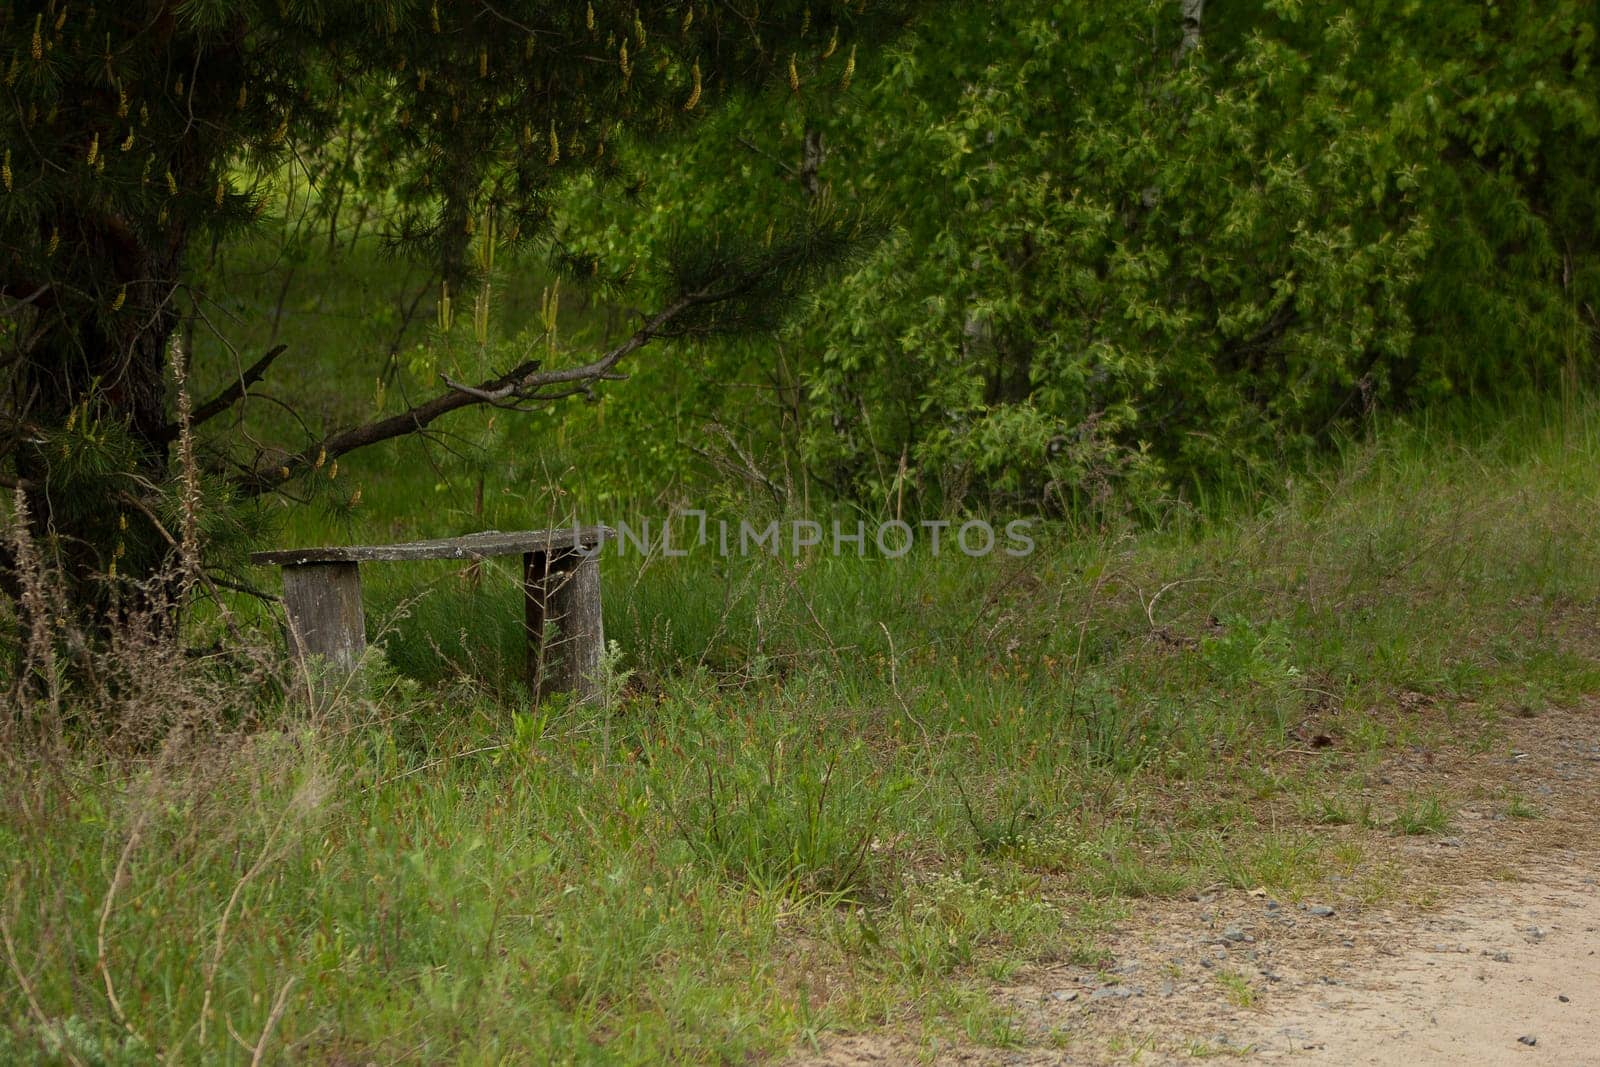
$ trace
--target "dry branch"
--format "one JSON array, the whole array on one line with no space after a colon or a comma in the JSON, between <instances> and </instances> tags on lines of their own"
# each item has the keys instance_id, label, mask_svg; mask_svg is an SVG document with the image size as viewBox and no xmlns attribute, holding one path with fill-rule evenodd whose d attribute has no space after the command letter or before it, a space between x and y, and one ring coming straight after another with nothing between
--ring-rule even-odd
<instances>
[{"instance_id":1,"label":"dry branch","mask_svg":"<svg viewBox=\"0 0 1600 1067\"><path fill-rule=\"evenodd\" d=\"M480 405L513 406L552 401L584 389L594 382L619 378L614 369L619 362L668 331L669 326L691 309L740 296L741 286L715 291L704 289L681 297L653 316L623 342L592 362L565 368L545 369L542 360L529 360L503 374L474 386L464 386L444 378L447 390L398 414L336 432L276 464L258 467L239 478L238 489L250 496L269 492L308 468L373 444L422 431L440 417L458 409ZM551 385L568 388L546 392Z\"/></svg>"},{"instance_id":2,"label":"dry branch","mask_svg":"<svg viewBox=\"0 0 1600 1067\"><path fill-rule=\"evenodd\" d=\"M190 420L191 426L198 426L224 412L245 396L250 386L261 379L274 361L288 348L281 344L274 347L243 372L238 379L209 401L195 409ZM177 440L180 434L180 426L177 422L165 425L155 437L157 442L164 444Z\"/></svg>"}]
</instances>

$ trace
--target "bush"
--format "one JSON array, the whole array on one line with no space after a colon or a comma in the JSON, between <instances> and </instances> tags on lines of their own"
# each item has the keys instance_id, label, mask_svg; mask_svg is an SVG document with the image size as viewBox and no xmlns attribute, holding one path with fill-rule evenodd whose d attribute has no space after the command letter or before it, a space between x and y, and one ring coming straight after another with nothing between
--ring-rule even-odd
<instances>
[{"instance_id":1,"label":"bush","mask_svg":"<svg viewBox=\"0 0 1600 1067\"><path fill-rule=\"evenodd\" d=\"M858 77L863 104L831 118L808 113L804 95L730 112L701 147L663 164L643 159L661 202L643 236L660 246L685 225L758 232L808 197L791 175L808 129L828 147L816 200L875 202L898 211L899 232L834 288L783 343L643 372L674 387L629 395L634 421L678 424L709 412L802 459L816 477L848 496L880 503L908 498L934 508L974 498L1054 511L1142 500L1296 460L1375 408L1544 385L1592 366L1600 258L1595 257L1597 96L1593 7L1566 1L1536 14L1513 5L1299 2L1208 13L1203 49L1176 63L1177 5L1156 0L1121 6L1062 0L1047 7L1016 3L939 13L914 41ZM592 237L616 255L638 249L640 234L593 226ZM777 401L754 411L745 401L757 382ZM738 133L755 151L726 153Z\"/></svg>"}]
</instances>

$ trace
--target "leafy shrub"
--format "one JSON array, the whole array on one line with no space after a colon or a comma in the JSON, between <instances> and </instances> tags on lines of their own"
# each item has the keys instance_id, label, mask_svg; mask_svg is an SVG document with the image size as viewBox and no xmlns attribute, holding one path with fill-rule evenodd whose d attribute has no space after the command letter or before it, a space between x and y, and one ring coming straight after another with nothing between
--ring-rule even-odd
<instances>
[{"instance_id":1,"label":"leafy shrub","mask_svg":"<svg viewBox=\"0 0 1600 1067\"><path fill-rule=\"evenodd\" d=\"M1180 24L1176 3L1064 1L940 10L910 43L858 78L859 105L830 117L808 113L805 94L730 111L701 146L645 168L661 205L641 234L591 221L591 237L611 255L631 255L689 226L757 233L810 198L877 203L897 216L899 232L836 286L781 344L727 351L643 372L661 387L630 394L632 424L677 426L708 416L736 423L850 498L938 507L974 498L1058 511L1149 499L1296 459L1375 407L1548 384L1594 363L1597 229L1595 11L1570 0L1537 11L1514 5L1298 0L1207 12L1202 50L1175 63ZM827 146L815 195L794 178L808 132ZM754 411L744 401L758 385L775 403Z\"/></svg>"}]
</instances>

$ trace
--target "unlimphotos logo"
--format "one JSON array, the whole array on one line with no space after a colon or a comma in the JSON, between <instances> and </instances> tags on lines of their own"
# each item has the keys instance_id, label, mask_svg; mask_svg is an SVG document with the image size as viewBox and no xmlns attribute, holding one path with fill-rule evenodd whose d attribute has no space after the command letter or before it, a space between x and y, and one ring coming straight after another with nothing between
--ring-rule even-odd
<instances>
[{"instance_id":1,"label":"unlimphotos logo","mask_svg":"<svg viewBox=\"0 0 1600 1067\"><path fill-rule=\"evenodd\" d=\"M897 519L871 523L860 519L851 524L835 518L827 527L812 519L753 521L712 518L702 509L685 509L672 512L666 519L614 523L611 540L618 555L682 557L698 550L710 550L725 558L765 554L797 556L812 550L839 556L852 555L899 559L923 544L934 557L953 550L975 559L999 552L1012 557L1026 557L1035 550L1031 519L1010 520L999 529L986 520L923 520L915 524Z\"/></svg>"}]
</instances>

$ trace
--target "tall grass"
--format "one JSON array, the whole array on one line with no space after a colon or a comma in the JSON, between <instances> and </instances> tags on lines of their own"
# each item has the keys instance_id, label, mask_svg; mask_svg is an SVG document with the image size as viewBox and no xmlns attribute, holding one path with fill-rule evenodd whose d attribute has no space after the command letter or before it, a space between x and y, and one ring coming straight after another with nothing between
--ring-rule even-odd
<instances>
[{"instance_id":1,"label":"tall grass","mask_svg":"<svg viewBox=\"0 0 1600 1067\"><path fill-rule=\"evenodd\" d=\"M1216 517L1045 531L1030 559L910 556L903 560L606 558L606 626L631 674L610 708L527 703L515 680L520 615L511 573L396 567L372 575L373 659L356 683L313 715L291 685L256 699L255 725L179 749L110 755L85 744L54 778L19 758L0 782L0 872L7 994L0 1060L143 1062L150 1058L333 1062L745 1060L827 1027L898 1021L968 1033L1002 1032L984 984L1020 961L1051 954L1093 960L1096 930L1131 896L1169 895L1214 882L1299 893L1335 863L1324 836L1340 821L1425 833L1441 826L1438 802L1358 814L1340 785L1396 744L1492 743L1501 711L1570 702L1600 690L1600 543L1591 533L1600 493L1600 406L1587 400L1381 425L1330 463ZM371 516L415 508L413 478L403 471L389 490L370 482ZM1273 755L1315 733L1333 742L1283 767ZM300 515L296 534L341 534ZM356 534L387 536L384 518Z\"/></svg>"}]
</instances>

